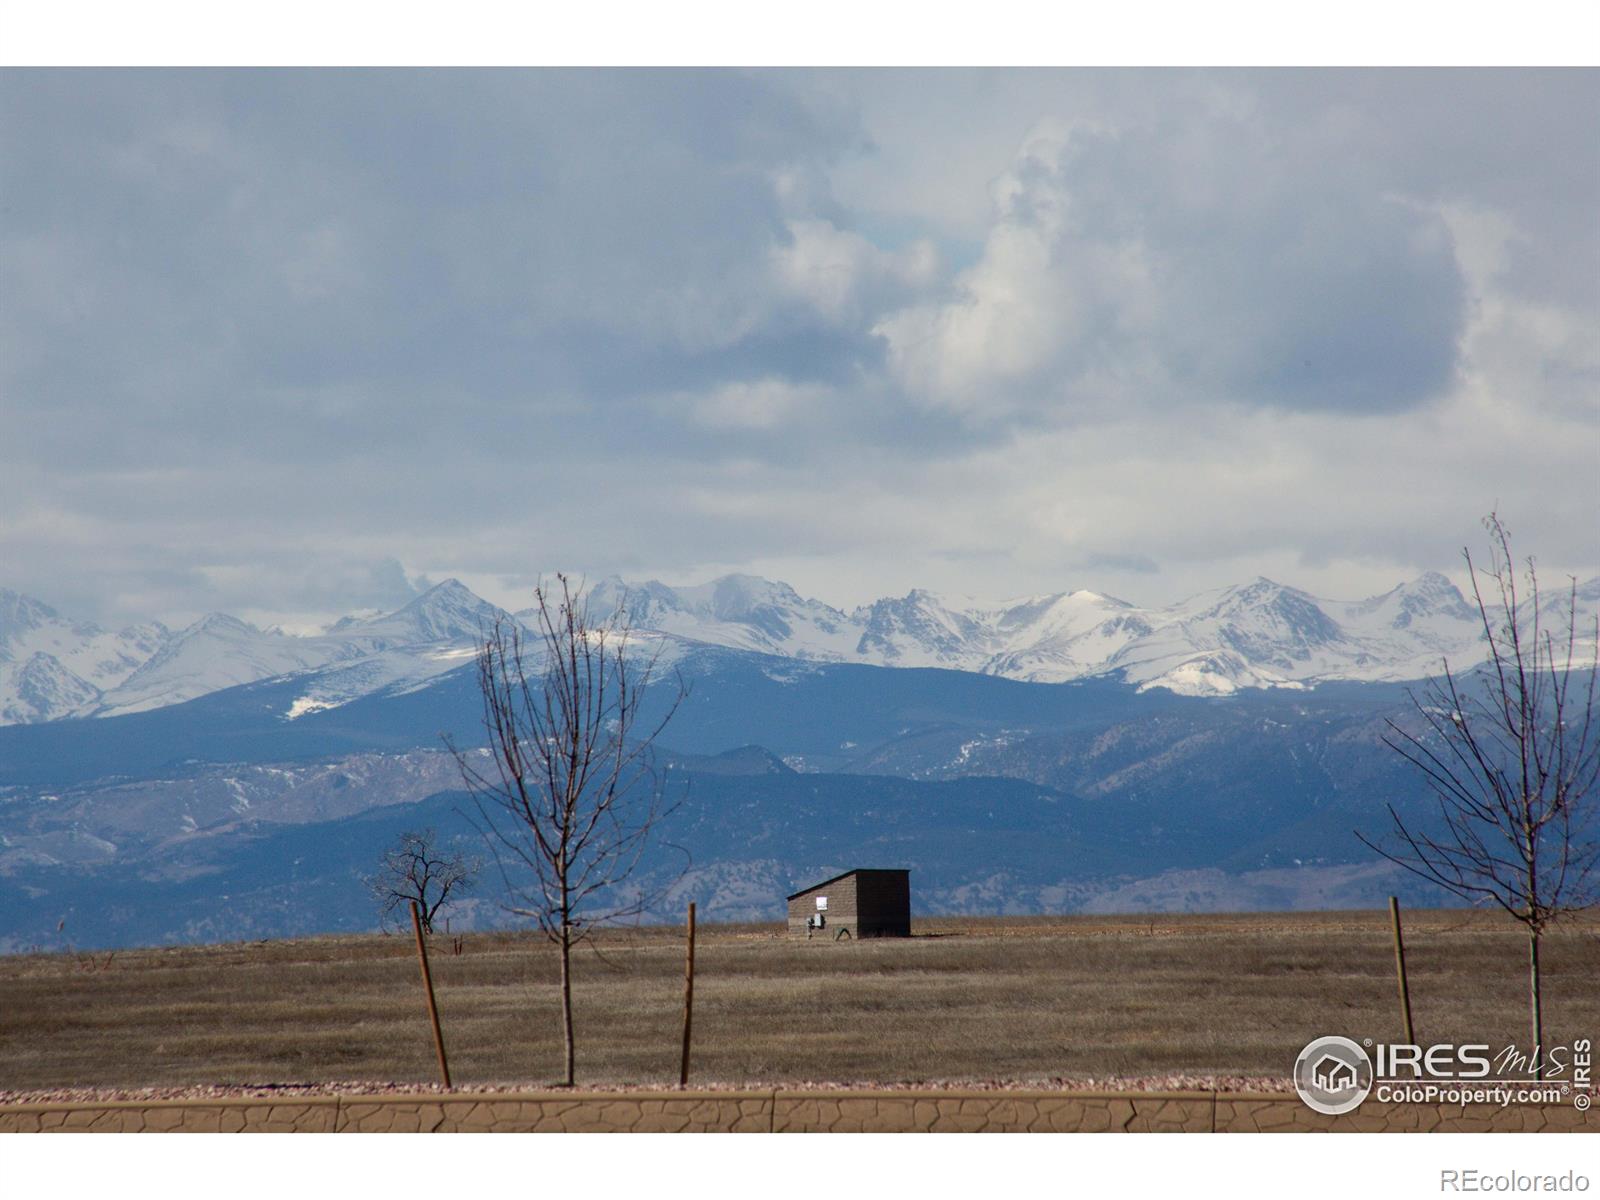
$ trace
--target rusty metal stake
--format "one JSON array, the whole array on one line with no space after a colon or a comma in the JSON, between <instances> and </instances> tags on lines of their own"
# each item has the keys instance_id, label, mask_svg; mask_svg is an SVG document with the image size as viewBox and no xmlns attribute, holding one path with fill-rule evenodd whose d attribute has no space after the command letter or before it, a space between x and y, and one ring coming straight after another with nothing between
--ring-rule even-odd
<instances>
[{"instance_id":1,"label":"rusty metal stake","mask_svg":"<svg viewBox=\"0 0 1600 1200\"><path fill-rule=\"evenodd\" d=\"M680 1087L686 1087L688 1082L691 1039L694 972L694 952L696 913L696 906L692 901L688 906L683 1031L680 1070Z\"/></svg>"},{"instance_id":2,"label":"rusty metal stake","mask_svg":"<svg viewBox=\"0 0 1600 1200\"><path fill-rule=\"evenodd\" d=\"M418 905L412 900L410 906L422 976L426 994L429 1014L443 1085L448 1090L452 1086L435 998Z\"/></svg>"},{"instance_id":3,"label":"rusty metal stake","mask_svg":"<svg viewBox=\"0 0 1600 1200\"><path fill-rule=\"evenodd\" d=\"M1402 1009L1406 1042L1414 1045L1415 1041L1403 945L1401 921L1397 897L1390 895L1389 903L1395 947L1399 995Z\"/></svg>"}]
</instances>

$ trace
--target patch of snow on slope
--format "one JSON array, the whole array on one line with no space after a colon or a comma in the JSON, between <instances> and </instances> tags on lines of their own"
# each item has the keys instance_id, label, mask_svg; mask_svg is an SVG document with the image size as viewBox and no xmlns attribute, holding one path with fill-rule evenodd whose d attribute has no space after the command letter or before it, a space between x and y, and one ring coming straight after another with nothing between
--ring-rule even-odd
<instances>
[{"instance_id":1,"label":"patch of snow on slope","mask_svg":"<svg viewBox=\"0 0 1600 1200\"><path fill-rule=\"evenodd\" d=\"M339 702L324 700L309 696L302 696L292 703L285 716L285 720L294 720L305 714L339 707Z\"/></svg>"}]
</instances>

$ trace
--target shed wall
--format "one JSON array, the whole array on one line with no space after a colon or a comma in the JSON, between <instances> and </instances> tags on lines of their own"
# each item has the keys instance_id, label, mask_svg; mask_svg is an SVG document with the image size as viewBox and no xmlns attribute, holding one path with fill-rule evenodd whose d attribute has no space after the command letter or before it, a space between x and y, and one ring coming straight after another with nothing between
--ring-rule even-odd
<instances>
[{"instance_id":1,"label":"shed wall","mask_svg":"<svg viewBox=\"0 0 1600 1200\"><path fill-rule=\"evenodd\" d=\"M827 897L826 924L820 936L835 937L839 929L848 929L851 938L858 936L857 876L853 874L809 890L788 901L789 932L804 937L807 932L807 918L817 913L815 901L819 895Z\"/></svg>"},{"instance_id":2,"label":"shed wall","mask_svg":"<svg viewBox=\"0 0 1600 1200\"><path fill-rule=\"evenodd\" d=\"M887 936L909 937L909 872L901 870L864 870L852 872L799 893L788 901L788 926L791 936L807 937L807 919L817 914L816 897L827 896L826 922L822 930L813 932L811 936L837 939L843 930L852 938Z\"/></svg>"},{"instance_id":3,"label":"shed wall","mask_svg":"<svg viewBox=\"0 0 1600 1200\"><path fill-rule=\"evenodd\" d=\"M857 895L858 927L854 932L857 937L887 936L910 937L909 918L909 875L902 871L872 871L859 873Z\"/></svg>"}]
</instances>

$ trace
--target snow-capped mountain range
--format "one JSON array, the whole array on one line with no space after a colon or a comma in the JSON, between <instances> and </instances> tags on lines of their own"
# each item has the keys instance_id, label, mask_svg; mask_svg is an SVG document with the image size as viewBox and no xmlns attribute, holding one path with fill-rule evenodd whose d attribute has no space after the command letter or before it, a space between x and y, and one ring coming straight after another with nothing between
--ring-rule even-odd
<instances>
[{"instance_id":1,"label":"snow-capped mountain range","mask_svg":"<svg viewBox=\"0 0 1600 1200\"><path fill-rule=\"evenodd\" d=\"M10 590L0 588L0 724L32 723L68 715L93 704L109 688L115 687L166 646L174 635L157 621L110 633L93 624L68 620L43 603Z\"/></svg>"},{"instance_id":2,"label":"snow-capped mountain range","mask_svg":"<svg viewBox=\"0 0 1600 1200\"><path fill-rule=\"evenodd\" d=\"M467 662L480 627L501 611L451 579L392 613L374 618L344 618L319 635L301 636L260 628L225 614L212 613L176 633L157 623L134 626L113 635L91 624L72 622L36 600L0 588L0 724L32 723L70 717L116 715L163 707L234 686L278 677L304 677L305 687L293 715L335 705L383 688L420 682Z\"/></svg>"},{"instance_id":3,"label":"snow-capped mountain range","mask_svg":"<svg viewBox=\"0 0 1600 1200\"><path fill-rule=\"evenodd\" d=\"M1447 577L1431 571L1382 595L1355 602L1324 600L1263 578L1205 593L1165 608L1143 608L1100 593L1082 590L994 602L944 597L920 589L846 612L801 597L786 585L748 576L730 576L699 587L674 589L655 582L630 586L611 579L593 589L593 601L608 607L626 601L635 628L792 658L966 670L1037 682L1059 682L1112 673L1133 684L1198 695L1228 694L1242 687L1309 686L1327 680L1391 681L1420 678L1438 670L1442 659L1477 661L1482 634L1478 612ZM1599 577L1578 589L1579 610L1587 624L1600 608Z\"/></svg>"},{"instance_id":4,"label":"snow-capped mountain range","mask_svg":"<svg viewBox=\"0 0 1600 1200\"><path fill-rule=\"evenodd\" d=\"M1207 592L1166 608L1145 608L1087 589L995 602L941 596L919 589L847 612L799 595L786 584L735 574L692 588L606 579L588 593L592 611L603 613L625 605L635 631L674 655L708 645L800 660L961 670L1050 683L1110 674L1142 689L1156 687L1192 695L1226 695L1241 688L1308 687L1329 680L1395 681L1437 673L1443 658L1458 666L1474 665L1482 653L1479 614L1447 577L1431 572L1381 595L1354 602L1326 600L1266 579ZM506 613L449 579L385 616L343 618L318 635L297 636L214 613L177 632L153 621L114 632L64 617L35 599L0 588L0 724L32 723L82 716L107 716L164 707L236 685L289 677L303 682L285 720L386 689L404 691L469 662L480 629ZM1578 588L1578 610L1587 625L1600 609L1599 577Z\"/></svg>"}]
</instances>

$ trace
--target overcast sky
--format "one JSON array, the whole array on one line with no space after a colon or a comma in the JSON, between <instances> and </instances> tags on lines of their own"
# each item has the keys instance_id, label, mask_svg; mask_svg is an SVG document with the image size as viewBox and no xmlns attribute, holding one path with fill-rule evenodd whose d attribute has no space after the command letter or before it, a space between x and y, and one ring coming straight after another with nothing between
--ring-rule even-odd
<instances>
[{"instance_id":1,"label":"overcast sky","mask_svg":"<svg viewBox=\"0 0 1600 1200\"><path fill-rule=\"evenodd\" d=\"M541 571L695 583L732 570L763 574L842 607L916 586L991 597L1088 587L1153 604L1262 574L1330 597L1366 596L1429 568L1454 573L1492 505L1548 573L1600 574L1600 71L447 71L210 72L10 70L0 80L0 581L80 617L181 619L212 609L289 619L402 602L416 582L456 576L490 598L520 608Z\"/></svg>"}]
</instances>

